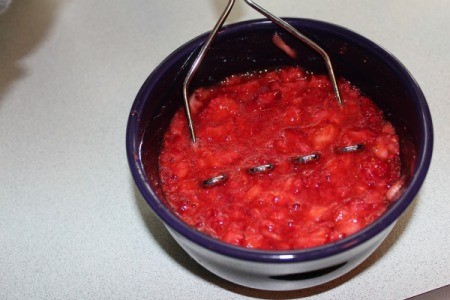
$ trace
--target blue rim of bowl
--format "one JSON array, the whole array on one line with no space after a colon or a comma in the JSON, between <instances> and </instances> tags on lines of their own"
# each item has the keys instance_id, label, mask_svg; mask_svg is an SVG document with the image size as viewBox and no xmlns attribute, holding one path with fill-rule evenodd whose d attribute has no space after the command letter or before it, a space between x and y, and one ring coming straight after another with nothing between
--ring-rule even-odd
<instances>
[{"instance_id":1,"label":"blue rim of bowl","mask_svg":"<svg viewBox=\"0 0 450 300\"><path fill-rule=\"evenodd\" d=\"M229 257L249 261L272 263L287 263L317 260L341 253L360 245L380 233L400 217L417 195L424 181L430 165L433 147L433 128L430 111L423 93L415 80L402 63L391 54L373 42L362 36L343 27L322 21L298 18L283 18L294 26L330 31L335 35L339 36L376 54L400 76L408 82L414 96L417 111L421 112L420 118L420 134L422 138L417 157L417 172L413 175L410 185L396 202L385 214L362 230L355 234L336 242L317 247L305 249L281 251L258 250L239 247L228 244L206 235L190 227L173 214L158 198L148 183L141 160L140 153L142 142L139 138L139 114L143 109L149 92L157 83L160 77L168 68L172 61L177 60L195 50L206 38L208 33L198 36L180 47L167 57L149 76L140 89L132 106L127 126L126 137L126 147L128 160L132 175L139 190L146 201L164 223L192 242L204 248ZM265 27L272 23L266 19L255 19L229 25L224 27L219 34L232 34L247 28L257 29L259 27Z\"/></svg>"}]
</instances>

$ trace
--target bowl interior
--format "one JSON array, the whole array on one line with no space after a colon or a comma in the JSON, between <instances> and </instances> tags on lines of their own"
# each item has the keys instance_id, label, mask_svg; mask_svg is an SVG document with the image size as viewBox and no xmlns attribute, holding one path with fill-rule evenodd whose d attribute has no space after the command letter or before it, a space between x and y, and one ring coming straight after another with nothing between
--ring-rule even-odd
<instances>
[{"instance_id":1,"label":"bowl interior","mask_svg":"<svg viewBox=\"0 0 450 300\"><path fill-rule=\"evenodd\" d=\"M416 83L403 66L387 52L368 40L343 28L317 21L298 19L286 19L301 32L322 46L331 58L337 77L343 77L357 86L383 110L386 118L393 123L400 138L402 173L406 179L402 196L380 219L359 233L347 238L353 244L369 239L393 222L406 209L417 193L423 181L431 159L432 135L431 118L423 95ZM202 43L206 39L204 35L187 43L169 56L150 76L141 89L132 108L127 131L127 146L131 169L137 185L146 200L164 222L192 240L203 243L220 243L191 230L171 214L164 205L164 198L161 191L157 163L162 137L175 111L182 106L182 84L186 74ZM266 19L241 23L224 28L220 33L199 69L191 85L191 91L197 87L211 85L231 75L256 70L272 69L284 66L298 66L315 73L327 74L323 59L313 50L288 34ZM272 36L276 31L285 42L297 51L298 59L292 59L272 43ZM338 251L347 244L344 242L322 247L335 247L331 252ZM316 250L312 249L298 252L306 253ZM149 164L142 165L144 158ZM323 255L316 251L317 256Z\"/></svg>"}]
</instances>

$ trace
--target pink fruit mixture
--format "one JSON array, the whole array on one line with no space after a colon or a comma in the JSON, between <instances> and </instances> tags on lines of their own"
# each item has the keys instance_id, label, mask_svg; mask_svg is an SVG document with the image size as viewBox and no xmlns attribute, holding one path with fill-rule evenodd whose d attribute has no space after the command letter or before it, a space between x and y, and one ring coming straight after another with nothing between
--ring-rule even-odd
<instances>
[{"instance_id":1,"label":"pink fruit mixture","mask_svg":"<svg viewBox=\"0 0 450 300\"><path fill-rule=\"evenodd\" d=\"M326 76L310 74L299 68L291 67L277 70L234 76L215 86L197 89L190 100L198 142L194 146L191 142L183 109L177 112L165 134L159 160L160 177L165 197L172 210L187 224L206 234L237 246L273 250L299 249L318 246L340 240L360 230L381 216L395 199L401 183L398 137L392 125L384 119L381 111L356 88L346 81L340 79L339 86L344 103L341 107L337 102L329 80ZM225 175L228 179L210 187L204 187L201 182L219 175ZM251 173L248 169L269 163L273 168L260 173ZM294 159L313 153L317 159L301 163ZM338 150L351 145L360 145L359 151L343 152Z\"/></svg>"}]
</instances>

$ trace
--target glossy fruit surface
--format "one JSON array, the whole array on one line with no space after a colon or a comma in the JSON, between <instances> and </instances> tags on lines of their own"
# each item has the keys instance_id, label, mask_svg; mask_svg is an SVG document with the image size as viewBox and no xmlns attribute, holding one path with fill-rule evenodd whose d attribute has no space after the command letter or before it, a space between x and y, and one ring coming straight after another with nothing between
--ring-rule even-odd
<instances>
[{"instance_id":1,"label":"glossy fruit surface","mask_svg":"<svg viewBox=\"0 0 450 300\"><path fill-rule=\"evenodd\" d=\"M375 104L347 81L340 79L339 86L344 102L342 106L337 103L329 79L322 75L314 75L294 66L281 69L228 77L222 84L196 90L191 99L191 104L198 141L194 146L190 141L183 109L176 113L165 135L159 161L162 187L169 205L182 220L202 232L231 244L249 248L272 250L287 250L309 248L340 240L360 230L381 216L394 200L403 183L400 173L399 140L392 125L387 121ZM204 181L221 175L225 179L205 188Z\"/></svg>"}]
</instances>

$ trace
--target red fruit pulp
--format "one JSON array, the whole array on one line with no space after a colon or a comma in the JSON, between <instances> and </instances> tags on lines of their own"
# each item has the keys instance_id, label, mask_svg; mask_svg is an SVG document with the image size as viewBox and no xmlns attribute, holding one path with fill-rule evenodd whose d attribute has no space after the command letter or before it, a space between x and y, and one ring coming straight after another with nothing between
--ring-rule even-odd
<instances>
[{"instance_id":1,"label":"red fruit pulp","mask_svg":"<svg viewBox=\"0 0 450 300\"><path fill-rule=\"evenodd\" d=\"M341 107L336 100L330 82L326 76L310 74L299 68L291 67L281 69L230 77L217 86L197 89L190 100L198 141L195 145L191 143L183 109L177 112L165 134L159 160L160 177L164 194L172 210L185 222L206 234L232 244L243 247L274 250L300 249L322 245L342 239L360 230L381 216L393 201L401 183L400 174L399 143L394 129L374 103L348 82L340 79L339 86L344 103ZM219 175L227 175L227 180L206 189L201 182ZM275 168L259 173L250 173L249 168L270 163ZM295 163L295 158L314 153L318 159L303 163ZM354 145L364 145L362 151L342 152L337 149Z\"/></svg>"}]
</instances>

